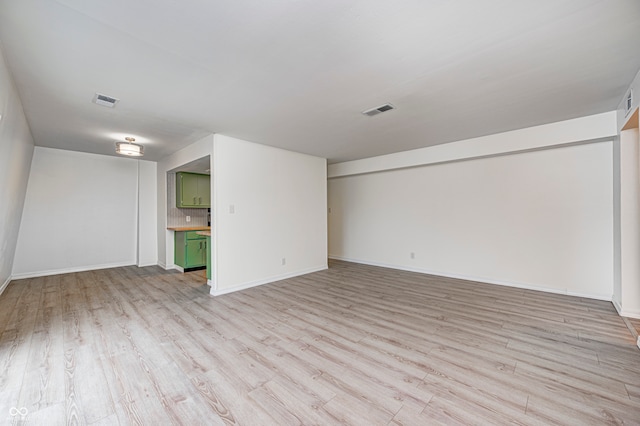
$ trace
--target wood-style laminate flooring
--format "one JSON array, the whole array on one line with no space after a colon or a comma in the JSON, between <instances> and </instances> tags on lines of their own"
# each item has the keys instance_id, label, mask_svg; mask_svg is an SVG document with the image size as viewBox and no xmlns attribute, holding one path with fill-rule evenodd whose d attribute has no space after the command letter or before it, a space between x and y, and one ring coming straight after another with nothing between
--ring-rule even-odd
<instances>
[{"instance_id":1,"label":"wood-style laminate flooring","mask_svg":"<svg viewBox=\"0 0 640 426\"><path fill-rule=\"evenodd\" d=\"M640 319L628 318L622 318L625 320L627 327L635 338L636 338L639 345L640 347L640 341L639 337L640 335Z\"/></svg>"},{"instance_id":2,"label":"wood-style laminate flooring","mask_svg":"<svg viewBox=\"0 0 640 426\"><path fill-rule=\"evenodd\" d=\"M74 424L294 425L298 424L407 425L454 424L640 424L640 351L611 303L334 261L328 270L214 298L210 296L200 272L181 274L156 268L126 267L13 281L0 297L0 423L43 425Z\"/></svg>"}]
</instances>

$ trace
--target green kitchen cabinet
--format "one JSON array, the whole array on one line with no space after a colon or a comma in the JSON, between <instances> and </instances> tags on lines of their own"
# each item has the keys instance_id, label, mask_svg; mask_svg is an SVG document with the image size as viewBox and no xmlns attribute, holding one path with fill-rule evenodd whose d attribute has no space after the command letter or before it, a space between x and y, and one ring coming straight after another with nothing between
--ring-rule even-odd
<instances>
[{"instance_id":1,"label":"green kitchen cabinet","mask_svg":"<svg viewBox=\"0 0 640 426\"><path fill-rule=\"evenodd\" d=\"M212 273L211 264L211 238L210 236L206 236L206 245L207 249L206 258L206 275L208 280L211 280Z\"/></svg>"},{"instance_id":2,"label":"green kitchen cabinet","mask_svg":"<svg viewBox=\"0 0 640 426\"><path fill-rule=\"evenodd\" d=\"M207 263L207 238L204 236L196 234L196 231L175 232L175 250L174 263L184 269L203 267L205 267Z\"/></svg>"},{"instance_id":3,"label":"green kitchen cabinet","mask_svg":"<svg viewBox=\"0 0 640 426\"><path fill-rule=\"evenodd\" d=\"M176 174L176 206L179 208L208 208L211 206L210 185L210 175L182 172Z\"/></svg>"}]
</instances>

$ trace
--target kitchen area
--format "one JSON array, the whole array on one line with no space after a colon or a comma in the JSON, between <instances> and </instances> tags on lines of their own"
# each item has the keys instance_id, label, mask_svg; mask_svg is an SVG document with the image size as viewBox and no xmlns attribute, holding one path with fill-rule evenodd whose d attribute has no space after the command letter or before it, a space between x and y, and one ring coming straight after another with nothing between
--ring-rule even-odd
<instances>
[{"instance_id":1,"label":"kitchen area","mask_svg":"<svg viewBox=\"0 0 640 426\"><path fill-rule=\"evenodd\" d=\"M210 157L207 156L186 164L167 172L167 230L173 232L174 250L174 268L182 272L187 272L201 270L206 271L206 278L209 285L211 280L211 200Z\"/></svg>"},{"instance_id":2,"label":"kitchen area","mask_svg":"<svg viewBox=\"0 0 640 426\"><path fill-rule=\"evenodd\" d=\"M189 271L193 268L206 268L188 274L203 284L207 283L209 292L213 297L327 268L326 159L291 152L221 135L206 136L159 162L157 168L157 249L159 266L167 270ZM185 183L196 190L185 195L184 177L188 174L207 175ZM208 231L211 235L200 235ZM210 278L205 277L206 269Z\"/></svg>"}]
</instances>

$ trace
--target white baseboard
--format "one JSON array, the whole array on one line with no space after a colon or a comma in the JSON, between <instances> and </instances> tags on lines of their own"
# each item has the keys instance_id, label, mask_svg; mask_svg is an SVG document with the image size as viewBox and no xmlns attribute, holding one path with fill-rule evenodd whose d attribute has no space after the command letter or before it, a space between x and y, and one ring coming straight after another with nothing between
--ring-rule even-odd
<instances>
[{"instance_id":1,"label":"white baseboard","mask_svg":"<svg viewBox=\"0 0 640 426\"><path fill-rule=\"evenodd\" d=\"M135 261L129 261L125 262L121 262L109 264L104 264L83 266L79 267L67 268L53 270L37 271L33 272L23 273L14 274L11 278L15 280L16 279L32 278L70 273L81 272L93 270L105 269L128 266L134 266L136 265Z\"/></svg>"},{"instance_id":2,"label":"white baseboard","mask_svg":"<svg viewBox=\"0 0 640 426\"><path fill-rule=\"evenodd\" d=\"M11 281L12 280L12 276L9 276L5 281L0 287L0 295L2 294L7 287Z\"/></svg>"},{"instance_id":3,"label":"white baseboard","mask_svg":"<svg viewBox=\"0 0 640 426\"><path fill-rule=\"evenodd\" d=\"M614 300L613 295L612 298L612 302L616 310L620 316L637 319L640 319L640 311L633 311L623 309L623 308L618 302Z\"/></svg>"},{"instance_id":4,"label":"white baseboard","mask_svg":"<svg viewBox=\"0 0 640 426\"><path fill-rule=\"evenodd\" d=\"M619 303L615 300L613 296L612 297L612 303L617 312L620 316L624 316L620 313L622 312L622 308Z\"/></svg>"},{"instance_id":5,"label":"white baseboard","mask_svg":"<svg viewBox=\"0 0 640 426\"><path fill-rule=\"evenodd\" d=\"M629 318L640 319L640 312L635 311L631 311L622 309L618 311L620 316L623 316Z\"/></svg>"},{"instance_id":6,"label":"white baseboard","mask_svg":"<svg viewBox=\"0 0 640 426\"><path fill-rule=\"evenodd\" d=\"M141 263L137 264L138 267L142 267L157 266L158 264L158 262L149 262L145 263Z\"/></svg>"},{"instance_id":7,"label":"white baseboard","mask_svg":"<svg viewBox=\"0 0 640 426\"><path fill-rule=\"evenodd\" d=\"M156 264L164 269L164 270L169 271L174 270L184 273L184 269L181 267L177 265L173 264L167 264L160 262L159 262Z\"/></svg>"},{"instance_id":8,"label":"white baseboard","mask_svg":"<svg viewBox=\"0 0 640 426\"><path fill-rule=\"evenodd\" d=\"M217 289L211 288L210 293L213 296L217 296L243 290L254 287L290 278L324 270L328 269L326 264L320 267L315 267L279 275L238 285L229 288Z\"/></svg>"},{"instance_id":9,"label":"white baseboard","mask_svg":"<svg viewBox=\"0 0 640 426\"><path fill-rule=\"evenodd\" d=\"M421 268L415 268L398 265L380 263L329 255L329 259L340 260L355 263L388 268L444 277L504 286L509 287L566 295L585 298L607 301L612 301L611 295L579 293L561 289L542 287L525 284L496 280L478 277L447 273L439 271L434 271Z\"/></svg>"}]
</instances>

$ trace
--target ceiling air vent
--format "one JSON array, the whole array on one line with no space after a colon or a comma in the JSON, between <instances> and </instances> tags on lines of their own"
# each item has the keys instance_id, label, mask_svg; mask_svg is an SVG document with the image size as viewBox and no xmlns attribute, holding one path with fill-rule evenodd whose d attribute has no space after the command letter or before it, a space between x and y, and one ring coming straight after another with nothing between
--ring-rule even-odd
<instances>
[{"instance_id":1,"label":"ceiling air vent","mask_svg":"<svg viewBox=\"0 0 640 426\"><path fill-rule=\"evenodd\" d=\"M390 110L395 109L395 107L389 103L361 112L365 115L371 117Z\"/></svg>"},{"instance_id":2,"label":"ceiling air vent","mask_svg":"<svg viewBox=\"0 0 640 426\"><path fill-rule=\"evenodd\" d=\"M625 112L625 116L626 116L631 112L633 105L633 91L631 88L626 95L625 98L624 102Z\"/></svg>"},{"instance_id":3,"label":"ceiling air vent","mask_svg":"<svg viewBox=\"0 0 640 426\"><path fill-rule=\"evenodd\" d=\"M96 93L93 99L93 103L103 106L111 108L114 108L116 103L120 100L103 94L97 93Z\"/></svg>"}]
</instances>

